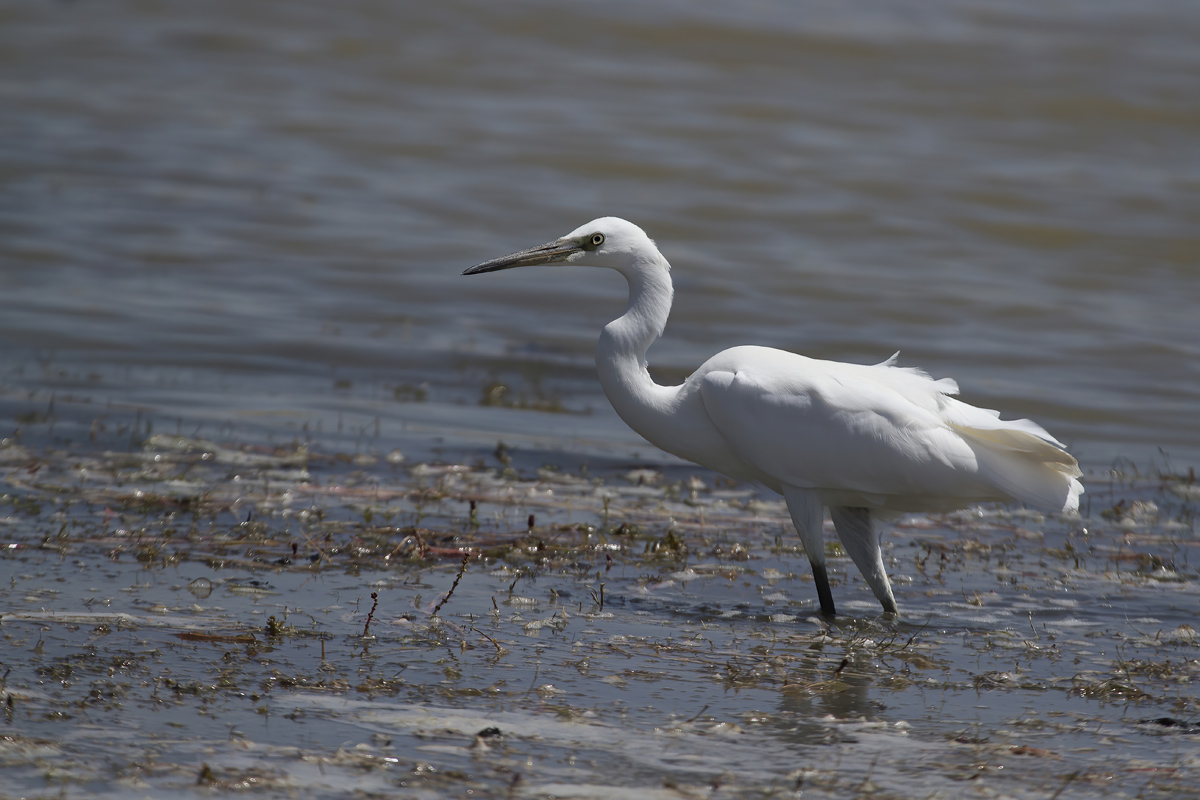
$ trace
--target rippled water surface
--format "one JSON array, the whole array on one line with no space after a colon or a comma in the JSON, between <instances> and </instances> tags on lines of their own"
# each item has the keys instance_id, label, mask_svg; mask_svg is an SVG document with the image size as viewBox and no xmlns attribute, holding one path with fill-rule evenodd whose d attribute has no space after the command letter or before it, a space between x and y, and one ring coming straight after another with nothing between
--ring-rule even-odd
<instances>
[{"instance_id":1,"label":"rippled water surface","mask_svg":"<svg viewBox=\"0 0 1200 800\"><path fill-rule=\"evenodd\" d=\"M755 5L734 10L721 4L385 3L9 3L0 8L0 265L0 358L8 416L43 412L50 396L139 407L167 418L226 420L250 412L333 426L336 415L361 412L398 436L406 419L497 432L543 428L536 411L481 420L474 407L493 380L510 388L509 397L593 413L606 438L636 443L609 411L593 375L591 352L598 328L622 308L621 278L572 268L461 279L462 267L560 235L603 213L629 217L651 232L674 265L679 297L665 340L650 353L666 378L680 377L722 346L756 342L844 360L879 361L900 349L904 362L957 378L969 400L1039 419L1097 471L1119 458L1189 465L1200 461L1200 233L1200 11L1192 4L949 2Z\"/></svg>"},{"instance_id":2,"label":"rippled water surface","mask_svg":"<svg viewBox=\"0 0 1200 800\"><path fill-rule=\"evenodd\" d=\"M1198 674L1195 469L1200 450L1200 4L1171 0L1126 3L947 0L842 3L262 2L0 2L0 697L0 766L22 796L206 796L225 789L294 796L683 797L840 796L1181 796L1200 772L1195 683ZM461 278L464 267L554 238L609 213L642 224L674 266L676 310L650 361L661 381L678 381L720 348L751 342L868 364L891 356L959 381L965 400L1040 421L1080 457L1089 485L1081 517L1046 519L1011 509L904 519L887 530L889 564L905 616L887 621L836 547L829 552L843 619L813 618L812 586L779 502L662 456L625 428L599 391L592 354L598 330L624 306L620 276L571 267Z\"/></svg>"},{"instance_id":3,"label":"rippled water surface","mask_svg":"<svg viewBox=\"0 0 1200 800\"><path fill-rule=\"evenodd\" d=\"M3 797L206 797L236 791L265 797L559 798L966 797L1059 798L1192 797L1200 783L1200 709L1193 687L1200 676L1197 486L1184 480L1091 483L1085 517L1048 518L1020 509L977 509L952 515L907 517L889 525L884 550L903 616L878 618L878 604L839 548L828 548L839 618L820 618L811 577L781 500L703 480L689 467L631 470L610 459L580 470L541 466L544 454L510 451L507 464L410 465L327 450L327 441L288 447L235 447L159 433L135 450L80 453L0 446L6 481L0 501L0 765Z\"/></svg>"}]
</instances>

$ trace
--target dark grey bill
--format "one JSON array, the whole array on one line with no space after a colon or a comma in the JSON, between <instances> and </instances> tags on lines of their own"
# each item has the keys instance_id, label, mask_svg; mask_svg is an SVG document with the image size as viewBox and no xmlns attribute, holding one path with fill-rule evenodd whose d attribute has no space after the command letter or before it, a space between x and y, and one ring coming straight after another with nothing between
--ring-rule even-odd
<instances>
[{"instance_id":1,"label":"dark grey bill","mask_svg":"<svg viewBox=\"0 0 1200 800\"><path fill-rule=\"evenodd\" d=\"M584 247L578 242L572 241L557 240L482 263L464 270L463 275L469 275L490 272L518 267L554 263L563 261L572 254L581 251Z\"/></svg>"}]
</instances>

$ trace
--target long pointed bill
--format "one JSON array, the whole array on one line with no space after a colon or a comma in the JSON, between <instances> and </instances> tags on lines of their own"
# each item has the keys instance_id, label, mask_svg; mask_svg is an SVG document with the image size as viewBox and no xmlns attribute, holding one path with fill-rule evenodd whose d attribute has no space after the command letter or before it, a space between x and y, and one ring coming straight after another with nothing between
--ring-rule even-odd
<instances>
[{"instance_id":1,"label":"long pointed bill","mask_svg":"<svg viewBox=\"0 0 1200 800\"><path fill-rule=\"evenodd\" d=\"M524 250L499 258L487 261L464 270L463 275L469 275L496 271L517 267L555 263L564 261L571 255L583 249L580 243L573 241L556 240L555 241Z\"/></svg>"}]
</instances>

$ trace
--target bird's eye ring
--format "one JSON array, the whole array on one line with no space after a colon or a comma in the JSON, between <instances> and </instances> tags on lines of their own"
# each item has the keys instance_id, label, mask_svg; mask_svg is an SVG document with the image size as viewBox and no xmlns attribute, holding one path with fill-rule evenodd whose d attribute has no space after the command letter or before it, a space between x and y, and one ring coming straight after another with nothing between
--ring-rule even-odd
<instances>
[{"instance_id":1,"label":"bird's eye ring","mask_svg":"<svg viewBox=\"0 0 1200 800\"><path fill-rule=\"evenodd\" d=\"M593 234L589 237L589 243L593 249L599 246L605 241L605 237L603 233L598 232Z\"/></svg>"}]
</instances>

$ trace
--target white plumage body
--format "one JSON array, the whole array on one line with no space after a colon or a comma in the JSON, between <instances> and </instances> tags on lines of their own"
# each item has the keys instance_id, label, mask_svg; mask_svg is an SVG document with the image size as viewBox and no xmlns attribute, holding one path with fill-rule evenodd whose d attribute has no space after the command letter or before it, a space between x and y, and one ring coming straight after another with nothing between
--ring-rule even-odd
<instances>
[{"instance_id":1,"label":"white plumage body","mask_svg":"<svg viewBox=\"0 0 1200 800\"><path fill-rule=\"evenodd\" d=\"M819 360L772 348L745 346L726 350L706 362L686 381L676 399L675 419L699 416L695 425L662 427L644 424L633 415L632 426L658 447L737 478L757 482L780 493L782 483L820 492L827 505L861 506L899 512L952 510L977 502L1015 499L1040 508L1057 511L1074 507L1073 461L1043 428L1026 420L1001 421L998 413L968 405L951 396L958 390L952 379L935 381L917 369L894 367L892 359L872 367ZM706 422L720 437L688 435L684 430L704 429Z\"/></svg>"},{"instance_id":2,"label":"white plumage body","mask_svg":"<svg viewBox=\"0 0 1200 800\"><path fill-rule=\"evenodd\" d=\"M739 480L755 482L783 495L812 565L823 612L834 614L821 535L823 507L829 507L839 537L886 611L897 611L870 518L906 512L955 510L978 502L1015 500L1048 511L1075 511L1082 488L1078 464L1050 434L1030 420L1000 420L998 412L975 407L956 399L957 385L950 379L934 380L920 370L895 366L895 356L877 365L859 365L813 359L782 350L753 346L733 347L712 357L680 386L656 385L647 372L645 353L666 325L673 294L669 265L642 229L621 219L600 218L555 241L471 268L466 275L534 264L576 263L614 268L627 278L631 291L626 312L603 328L595 356L601 383L616 411L633 429L659 448Z\"/></svg>"}]
</instances>

